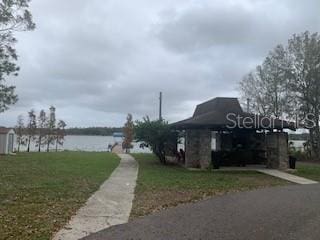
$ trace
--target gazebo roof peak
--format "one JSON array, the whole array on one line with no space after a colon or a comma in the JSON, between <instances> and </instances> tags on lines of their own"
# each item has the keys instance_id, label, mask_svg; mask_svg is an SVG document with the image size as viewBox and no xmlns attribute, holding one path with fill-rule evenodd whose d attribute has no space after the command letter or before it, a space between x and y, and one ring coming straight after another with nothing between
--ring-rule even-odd
<instances>
[{"instance_id":1,"label":"gazebo roof peak","mask_svg":"<svg viewBox=\"0 0 320 240\"><path fill-rule=\"evenodd\" d=\"M197 105L193 115L193 117L196 117L205 114L209 112L215 112L226 113L226 112L230 113L234 113L239 114L237 113L242 113L243 111L241 107L237 98L225 97L217 97Z\"/></svg>"}]
</instances>

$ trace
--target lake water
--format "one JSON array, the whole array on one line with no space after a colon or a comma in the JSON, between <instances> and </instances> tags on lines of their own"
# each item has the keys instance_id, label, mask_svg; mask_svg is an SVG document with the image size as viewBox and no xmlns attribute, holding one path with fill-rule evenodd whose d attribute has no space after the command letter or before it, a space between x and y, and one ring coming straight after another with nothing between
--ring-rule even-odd
<instances>
[{"instance_id":1,"label":"lake water","mask_svg":"<svg viewBox=\"0 0 320 240\"><path fill-rule=\"evenodd\" d=\"M108 150L108 144L112 145L116 142L121 143L123 139L119 138L115 138L112 136L85 136L67 135L69 136L65 136L65 140L63 146L59 146L59 151L63 150L78 151L95 151L99 152ZM133 147L130 152L133 153L151 153L150 149L146 148L140 148L140 143L133 142ZM38 149L35 145L34 141L31 145L31 151L37 151ZM21 151L26 151L26 146L22 146L20 147ZM55 145L51 145L51 150L55 149ZM46 147L42 147L42 151L46 151Z\"/></svg>"},{"instance_id":2,"label":"lake water","mask_svg":"<svg viewBox=\"0 0 320 240\"><path fill-rule=\"evenodd\" d=\"M109 136L85 136L73 135L65 136L65 140L63 146L59 146L59 151L63 150L78 151L97 151L99 152L108 150L108 144L112 145L116 142L121 143L122 139L117 137ZM129 151L132 153L151 153L151 150L148 148L140 148L140 143L133 142L133 148ZM298 150L303 150L303 143L306 141L301 141L292 141L294 147ZM180 144L178 145L178 149L184 149L184 140L182 137ZM31 143L31 151L36 151L39 149L35 145L35 143ZM21 151L26 151L26 146L20 146ZM215 149L215 141L212 141L212 149ZM51 150L55 150L55 146L51 145ZM42 151L46 151L46 147L42 147Z\"/></svg>"},{"instance_id":3,"label":"lake water","mask_svg":"<svg viewBox=\"0 0 320 240\"><path fill-rule=\"evenodd\" d=\"M290 140L288 141L293 143L293 147L297 150L302 151L304 151L304 143L307 141L303 140Z\"/></svg>"}]
</instances>

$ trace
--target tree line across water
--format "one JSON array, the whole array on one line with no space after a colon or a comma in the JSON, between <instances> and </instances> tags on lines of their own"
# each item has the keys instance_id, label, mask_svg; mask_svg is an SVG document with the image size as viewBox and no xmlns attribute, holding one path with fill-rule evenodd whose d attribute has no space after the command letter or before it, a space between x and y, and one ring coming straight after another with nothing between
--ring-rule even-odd
<instances>
[{"instance_id":1,"label":"tree line across water","mask_svg":"<svg viewBox=\"0 0 320 240\"><path fill-rule=\"evenodd\" d=\"M17 124L15 128L17 145L17 150L19 153L21 145L26 146L28 152L30 152L30 146L33 141L39 152L44 146L47 152L50 152L50 147L55 146L55 150L58 151L58 147L63 145L66 132L65 130L66 124L63 120L56 120L56 109L52 105L49 109L49 113L46 113L45 110L41 110L37 117L35 110L31 109L28 113L28 117L25 122L22 114L18 116Z\"/></svg>"},{"instance_id":2,"label":"tree line across water","mask_svg":"<svg viewBox=\"0 0 320 240\"><path fill-rule=\"evenodd\" d=\"M124 128L120 127L88 127L84 128L74 127L75 128L71 128L65 129L66 135L82 135L101 136L110 136L114 134L112 133L118 132L122 132Z\"/></svg>"}]
</instances>

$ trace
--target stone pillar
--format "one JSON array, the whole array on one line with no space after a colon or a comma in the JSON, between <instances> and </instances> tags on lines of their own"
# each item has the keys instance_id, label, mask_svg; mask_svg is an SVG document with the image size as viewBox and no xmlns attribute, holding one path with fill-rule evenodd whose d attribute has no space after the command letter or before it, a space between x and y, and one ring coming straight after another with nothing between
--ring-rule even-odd
<instances>
[{"instance_id":1,"label":"stone pillar","mask_svg":"<svg viewBox=\"0 0 320 240\"><path fill-rule=\"evenodd\" d=\"M200 168L198 167L205 168L209 167L211 160L211 131L209 130L186 130L186 137L185 162L185 166L187 167Z\"/></svg>"},{"instance_id":2,"label":"stone pillar","mask_svg":"<svg viewBox=\"0 0 320 240\"><path fill-rule=\"evenodd\" d=\"M197 168L200 166L199 157L198 159L199 153L199 140L198 131L196 130L186 130L185 143L185 166L188 167L193 167Z\"/></svg>"},{"instance_id":3,"label":"stone pillar","mask_svg":"<svg viewBox=\"0 0 320 240\"><path fill-rule=\"evenodd\" d=\"M205 169L209 167L211 162L211 148L212 134L210 130L201 130L199 134L200 136L200 151L199 149L200 157L200 167L203 169Z\"/></svg>"},{"instance_id":4,"label":"stone pillar","mask_svg":"<svg viewBox=\"0 0 320 240\"><path fill-rule=\"evenodd\" d=\"M268 168L279 169L287 169L288 167L288 158L289 160L288 151L288 134L284 132L271 132L266 134L266 140L267 162L267 166Z\"/></svg>"}]
</instances>

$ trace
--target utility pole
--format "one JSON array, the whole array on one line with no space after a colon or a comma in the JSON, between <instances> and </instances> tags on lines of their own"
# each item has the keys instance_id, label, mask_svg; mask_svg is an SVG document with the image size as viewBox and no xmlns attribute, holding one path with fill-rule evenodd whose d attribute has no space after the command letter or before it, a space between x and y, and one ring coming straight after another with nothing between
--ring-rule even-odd
<instances>
[{"instance_id":1,"label":"utility pole","mask_svg":"<svg viewBox=\"0 0 320 240\"><path fill-rule=\"evenodd\" d=\"M159 120L162 121L162 92L160 92L159 97Z\"/></svg>"},{"instance_id":2,"label":"utility pole","mask_svg":"<svg viewBox=\"0 0 320 240\"><path fill-rule=\"evenodd\" d=\"M247 98L247 111L249 114L250 110L250 100L251 99Z\"/></svg>"}]
</instances>

